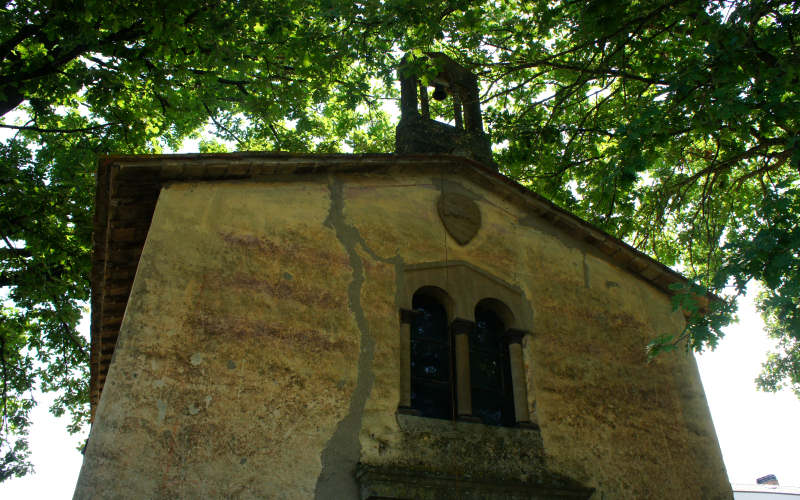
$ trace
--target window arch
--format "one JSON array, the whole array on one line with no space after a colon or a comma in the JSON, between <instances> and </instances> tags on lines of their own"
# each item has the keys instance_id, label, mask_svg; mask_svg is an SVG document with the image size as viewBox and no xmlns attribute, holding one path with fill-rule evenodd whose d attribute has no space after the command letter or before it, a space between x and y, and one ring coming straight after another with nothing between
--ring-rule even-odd
<instances>
[{"instance_id":1,"label":"window arch","mask_svg":"<svg viewBox=\"0 0 800 500\"><path fill-rule=\"evenodd\" d=\"M398 412L429 417L480 422L491 425L536 427L535 401L529 398L524 360L523 338L531 331L533 322L532 308L521 289L463 261L451 261L406 265L403 272L404 282L400 296L400 367Z\"/></svg>"},{"instance_id":2,"label":"window arch","mask_svg":"<svg viewBox=\"0 0 800 500\"><path fill-rule=\"evenodd\" d=\"M413 315L410 324L410 366L411 370L410 399L411 407L422 416L434 418L453 419L454 384L453 379L452 347L447 310L443 303L446 303L446 293L433 287L425 287L415 293L412 302Z\"/></svg>"}]
</instances>

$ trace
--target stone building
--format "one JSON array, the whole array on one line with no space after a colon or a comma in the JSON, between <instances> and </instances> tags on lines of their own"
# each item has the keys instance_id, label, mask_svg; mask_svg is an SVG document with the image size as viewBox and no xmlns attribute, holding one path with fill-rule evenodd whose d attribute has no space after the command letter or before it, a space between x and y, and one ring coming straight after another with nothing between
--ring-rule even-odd
<instances>
[{"instance_id":1,"label":"stone building","mask_svg":"<svg viewBox=\"0 0 800 500\"><path fill-rule=\"evenodd\" d=\"M469 76L451 68L435 84L457 105L457 126L438 124L427 117L427 92L412 75L403 78L403 115L398 130L398 154L312 155L265 153L107 157L98 165L92 307L92 428L74 498L501 499L578 498L731 498L731 491L693 356L679 351L647 363L644 346L656 336L681 331L685 317L671 306L669 285L685 281L680 275L497 173L491 158Z\"/></svg>"}]
</instances>

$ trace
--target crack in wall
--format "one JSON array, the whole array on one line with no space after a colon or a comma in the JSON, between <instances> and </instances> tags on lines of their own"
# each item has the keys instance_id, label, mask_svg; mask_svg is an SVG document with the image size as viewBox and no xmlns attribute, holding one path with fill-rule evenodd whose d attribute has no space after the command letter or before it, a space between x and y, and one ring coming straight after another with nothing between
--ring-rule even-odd
<instances>
[{"instance_id":1,"label":"crack in wall","mask_svg":"<svg viewBox=\"0 0 800 500\"><path fill-rule=\"evenodd\" d=\"M372 366L375 349L375 340L369 331L368 323L361 304L361 290L366 278L364 264L357 250L358 246L372 258L381 262L394 264L398 277L402 268L402 258L398 255L391 258L381 258L367 246L363 238L355 227L347 224L344 214L343 182L331 176L329 182L330 204L329 213L323 225L334 230L337 238L344 248L348 256L353 277L347 289L349 307L355 317L357 326L361 335L357 371L356 386L351 397L348 413L338 424L321 455L322 468L315 487L315 500L358 498L358 486L355 480L355 469L360 459L361 449L359 437L364 409L374 381Z\"/></svg>"}]
</instances>

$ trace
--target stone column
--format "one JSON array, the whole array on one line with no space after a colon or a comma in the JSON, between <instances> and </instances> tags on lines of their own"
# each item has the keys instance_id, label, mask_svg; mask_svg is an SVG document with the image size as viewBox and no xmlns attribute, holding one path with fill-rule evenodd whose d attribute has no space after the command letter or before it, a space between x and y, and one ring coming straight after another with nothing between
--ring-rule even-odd
<instances>
[{"instance_id":1,"label":"stone column","mask_svg":"<svg viewBox=\"0 0 800 500\"><path fill-rule=\"evenodd\" d=\"M526 332L521 330L513 329L509 329L506 333L506 338L508 343L510 367L511 369L515 415L517 423L523 425L536 425L531 420L528 408L528 400L522 350L522 340Z\"/></svg>"},{"instance_id":2,"label":"stone column","mask_svg":"<svg viewBox=\"0 0 800 500\"><path fill-rule=\"evenodd\" d=\"M418 115L418 109L417 92L418 80L405 65L402 64L398 69L398 74L401 86L401 118L411 118Z\"/></svg>"},{"instance_id":3,"label":"stone column","mask_svg":"<svg viewBox=\"0 0 800 500\"><path fill-rule=\"evenodd\" d=\"M401 309L400 314L400 320L401 324L400 333L400 392L399 405L398 409L402 412L407 412L411 410L411 364L410 359L411 355L410 350L410 330L412 322L417 312L405 309Z\"/></svg>"},{"instance_id":4,"label":"stone column","mask_svg":"<svg viewBox=\"0 0 800 500\"><path fill-rule=\"evenodd\" d=\"M464 77L464 83L465 90L462 96L462 102L464 117L464 126L467 131L483 134L482 121L480 109L480 102L477 79L474 75L469 74Z\"/></svg>"},{"instance_id":5,"label":"stone column","mask_svg":"<svg viewBox=\"0 0 800 500\"><path fill-rule=\"evenodd\" d=\"M458 419L472 420L472 415L470 374L469 353L469 334L474 330L475 326L474 322L460 318L456 318L451 325L451 330L454 341L456 402L457 402L456 415Z\"/></svg>"},{"instance_id":6,"label":"stone column","mask_svg":"<svg viewBox=\"0 0 800 500\"><path fill-rule=\"evenodd\" d=\"M454 120L456 129L462 130L464 129L463 122L462 113L462 109L460 97L458 93L453 93L452 95L454 114Z\"/></svg>"},{"instance_id":7,"label":"stone column","mask_svg":"<svg viewBox=\"0 0 800 500\"><path fill-rule=\"evenodd\" d=\"M421 116L426 119L430 118L429 103L427 89L425 85L420 82L419 87L419 102L421 110Z\"/></svg>"}]
</instances>

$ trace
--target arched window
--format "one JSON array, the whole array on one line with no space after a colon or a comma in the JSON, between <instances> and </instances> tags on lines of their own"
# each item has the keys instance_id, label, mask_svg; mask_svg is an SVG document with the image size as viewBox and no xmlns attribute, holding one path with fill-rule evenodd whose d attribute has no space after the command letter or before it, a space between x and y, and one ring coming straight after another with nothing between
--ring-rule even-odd
<instances>
[{"instance_id":1,"label":"arched window","mask_svg":"<svg viewBox=\"0 0 800 500\"><path fill-rule=\"evenodd\" d=\"M411 400L411 407L422 416L433 418L453 419L452 353L446 308L431 293L421 290L414 295L412 306L414 313L410 328Z\"/></svg>"},{"instance_id":2,"label":"arched window","mask_svg":"<svg viewBox=\"0 0 800 500\"><path fill-rule=\"evenodd\" d=\"M475 307L475 327L469 337L469 353L472 411L472 415L481 419L485 425L512 426L516 424L514 409L514 398L508 345L505 339L506 326L497 309L490 304L482 302Z\"/></svg>"},{"instance_id":3,"label":"arched window","mask_svg":"<svg viewBox=\"0 0 800 500\"><path fill-rule=\"evenodd\" d=\"M523 341L532 323L532 312L522 290L492 276L466 262L452 261L408 266L404 272L405 290L400 299L400 340L398 353L400 358L398 413L410 415L475 422L480 421L486 425L536 427L535 414L531 415L530 408L535 408L535 401L528 398Z\"/></svg>"}]
</instances>

